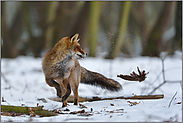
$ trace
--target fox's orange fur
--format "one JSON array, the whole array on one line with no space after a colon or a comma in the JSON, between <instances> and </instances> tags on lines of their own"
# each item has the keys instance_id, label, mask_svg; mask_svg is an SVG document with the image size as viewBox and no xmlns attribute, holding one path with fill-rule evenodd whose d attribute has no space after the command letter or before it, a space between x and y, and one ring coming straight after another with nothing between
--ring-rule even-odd
<instances>
[{"instance_id":1,"label":"fox's orange fur","mask_svg":"<svg viewBox=\"0 0 183 123\"><path fill-rule=\"evenodd\" d=\"M72 90L74 94L74 104L77 105L79 100L78 95L78 87L80 82L82 83L100 86L109 90L113 91L117 91L121 89L121 85L117 82L111 79L109 79L98 73L92 72L80 66L80 65L77 59L85 58L86 56L86 52L84 52L81 48L79 43L78 34L75 34L74 36L62 38L51 50L46 53L44 57L42 62L42 66L45 76L46 83L50 86L55 88L57 91L57 96L61 98L62 98L63 106L67 106L67 99L70 94L72 88Z\"/></svg>"}]
</instances>

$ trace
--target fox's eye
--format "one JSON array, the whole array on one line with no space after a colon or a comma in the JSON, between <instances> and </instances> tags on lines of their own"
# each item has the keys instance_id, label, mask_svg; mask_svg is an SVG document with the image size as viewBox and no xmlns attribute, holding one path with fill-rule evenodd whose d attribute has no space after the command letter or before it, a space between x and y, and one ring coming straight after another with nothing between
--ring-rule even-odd
<instances>
[{"instance_id":1,"label":"fox's eye","mask_svg":"<svg viewBox=\"0 0 183 123\"><path fill-rule=\"evenodd\" d=\"M79 50L80 49L78 46L75 48Z\"/></svg>"}]
</instances>

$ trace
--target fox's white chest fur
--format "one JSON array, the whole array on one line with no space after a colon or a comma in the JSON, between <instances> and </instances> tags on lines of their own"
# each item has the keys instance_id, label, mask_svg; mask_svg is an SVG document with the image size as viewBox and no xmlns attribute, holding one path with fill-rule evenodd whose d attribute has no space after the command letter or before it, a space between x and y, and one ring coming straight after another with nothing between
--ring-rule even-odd
<instances>
[{"instance_id":1,"label":"fox's white chest fur","mask_svg":"<svg viewBox=\"0 0 183 123\"><path fill-rule=\"evenodd\" d=\"M57 67L57 75L63 79L68 78L70 74L70 72L73 66L74 66L74 62L71 56L67 56L67 57L56 63Z\"/></svg>"}]
</instances>

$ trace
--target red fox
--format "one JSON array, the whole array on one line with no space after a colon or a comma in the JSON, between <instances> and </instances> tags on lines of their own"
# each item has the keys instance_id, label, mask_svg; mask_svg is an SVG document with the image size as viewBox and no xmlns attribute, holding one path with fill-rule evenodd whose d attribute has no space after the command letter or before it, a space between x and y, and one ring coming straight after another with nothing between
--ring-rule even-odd
<instances>
[{"instance_id":1,"label":"red fox","mask_svg":"<svg viewBox=\"0 0 183 123\"><path fill-rule=\"evenodd\" d=\"M57 96L61 99L63 103L62 107L68 106L67 105L67 98L69 97L72 88L72 90L74 94L74 105L78 105L79 98L78 95L78 89L79 83L89 84L92 85L99 86L104 89L107 89L113 91L118 91L122 89L122 87L118 82L111 79L107 78L100 74L95 72L92 72L80 66L80 65L77 59L85 58L87 54L86 52L82 50L79 43L78 44L79 39L78 38L79 34L75 34L75 35L69 37L65 37L63 38L57 43L55 45L51 50L46 53L44 57L42 62L42 66L45 77L46 83L50 86L55 88L57 92Z\"/></svg>"}]
</instances>

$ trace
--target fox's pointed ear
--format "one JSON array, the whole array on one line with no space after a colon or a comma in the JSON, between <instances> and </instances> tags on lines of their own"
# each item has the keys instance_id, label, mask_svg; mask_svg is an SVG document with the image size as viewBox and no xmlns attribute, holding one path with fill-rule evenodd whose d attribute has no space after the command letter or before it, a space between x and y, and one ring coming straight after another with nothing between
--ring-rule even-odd
<instances>
[{"instance_id":1,"label":"fox's pointed ear","mask_svg":"<svg viewBox=\"0 0 183 123\"><path fill-rule=\"evenodd\" d=\"M77 33L74 35L70 36L70 41L72 42L76 41L77 42L81 39L78 39L79 34Z\"/></svg>"}]
</instances>

